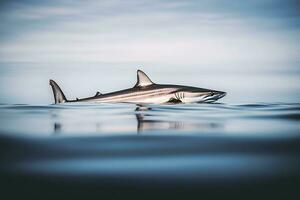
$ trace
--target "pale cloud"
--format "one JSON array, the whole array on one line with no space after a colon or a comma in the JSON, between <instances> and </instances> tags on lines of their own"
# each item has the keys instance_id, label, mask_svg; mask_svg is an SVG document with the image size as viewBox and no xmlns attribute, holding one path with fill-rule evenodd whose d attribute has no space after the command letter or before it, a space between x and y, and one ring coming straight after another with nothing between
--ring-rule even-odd
<instances>
[{"instance_id":1,"label":"pale cloud","mask_svg":"<svg viewBox=\"0 0 300 200\"><path fill-rule=\"evenodd\" d=\"M79 61L134 62L141 61L145 62L195 64L207 64L222 65L253 63L253 65L261 65L267 63L285 62L299 60L299 54L300 48L296 45L299 40L299 30L294 28L281 30L278 26L287 20L280 18L267 18L260 16L251 16L247 10L245 15L241 12L246 9L239 4L241 11L230 11L227 6L222 7L212 4L208 1L153 1L129 1L125 4L118 0L110 1L62 1L63 3L32 5L19 4L6 13L6 18L17 22L26 21L22 26L14 28L14 36L0 42L0 61L37 61L50 62ZM26 27L26 23L37 23L32 29ZM259 9L253 12L261 12Z\"/></svg>"}]
</instances>

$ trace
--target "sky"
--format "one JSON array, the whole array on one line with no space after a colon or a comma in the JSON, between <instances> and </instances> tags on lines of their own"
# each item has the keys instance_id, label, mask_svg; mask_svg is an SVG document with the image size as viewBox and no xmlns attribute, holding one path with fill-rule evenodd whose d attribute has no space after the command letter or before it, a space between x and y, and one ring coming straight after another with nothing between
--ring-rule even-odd
<instances>
[{"instance_id":1,"label":"sky","mask_svg":"<svg viewBox=\"0 0 300 200\"><path fill-rule=\"evenodd\" d=\"M51 90L48 83L49 79L54 79L59 83L68 98L92 96L98 91L104 93L131 87L136 83L136 69L142 69L157 83L182 84L225 91L229 93L221 102L299 102L299 92L300 62L300 2L292 0L188 0L184 1L178 0L81 0L0 0L0 103L52 103L53 99Z\"/></svg>"},{"instance_id":2,"label":"sky","mask_svg":"<svg viewBox=\"0 0 300 200\"><path fill-rule=\"evenodd\" d=\"M96 62L119 63L150 63L174 65L195 65L249 67L276 67L297 66L300 60L299 54L300 50L300 1L260 0L247 0L243 1L225 0L195 0L187 1L173 0L131 0L127 1L117 0L89 0L83 1L65 0L40 1L36 0L12 0L0 2L0 62Z\"/></svg>"}]
</instances>

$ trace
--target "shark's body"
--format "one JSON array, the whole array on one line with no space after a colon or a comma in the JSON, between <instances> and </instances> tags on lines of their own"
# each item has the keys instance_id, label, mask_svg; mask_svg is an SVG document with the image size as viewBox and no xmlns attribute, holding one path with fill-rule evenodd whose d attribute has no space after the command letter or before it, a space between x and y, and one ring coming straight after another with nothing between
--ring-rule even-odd
<instances>
[{"instance_id":1,"label":"shark's body","mask_svg":"<svg viewBox=\"0 0 300 200\"><path fill-rule=\"evenodd\" d=\"M136 85L132 88L104 94L97 92L95 96L90 97L81 99L71 100L67 100L64 94L58 85L52 80L50 80L50 85L52 86L55 102L56 103L79 102L104 103L125 103L148 104L181 103L209 102L213 102L225 96L226 94L225 92L194 87L178 85L157 84L153 83L145 73L138 69L137 74L137 81Z\"/></svg>"}]
</instances>

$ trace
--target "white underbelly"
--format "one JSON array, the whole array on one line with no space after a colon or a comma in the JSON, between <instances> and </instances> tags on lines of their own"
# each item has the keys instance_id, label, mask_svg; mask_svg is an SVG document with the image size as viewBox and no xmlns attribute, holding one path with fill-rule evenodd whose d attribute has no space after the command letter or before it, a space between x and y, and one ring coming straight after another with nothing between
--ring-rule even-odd
<instances>
[{"instance_id":1,"label":"white underbelly","mask_svg":"<svg viewBox=\"0 0 300 200\"><path fill-rule=\"evenodd\" d=\"M171 94L169 95L162 95L149 97L143 98L138 97L134 98L133 98L109 99L104 98L94 99L88 100L88 102L99 103L137 103L154 104L162 104L167 102L175 95L171 95Z\"/></svg>"},{"instance_id":2,"label":"white underbelly","mask_svg":"<svg viewBox=\"0 0 300 200\"><path fill-rule=\"evenodd\" d=\"M168 102L172 96L173 95L165 95L161 96L149 97L142 99L143 98L129 99L122 102L131 103L143 103L156 104L160 104Z\"/></svg>"}]
</instances>

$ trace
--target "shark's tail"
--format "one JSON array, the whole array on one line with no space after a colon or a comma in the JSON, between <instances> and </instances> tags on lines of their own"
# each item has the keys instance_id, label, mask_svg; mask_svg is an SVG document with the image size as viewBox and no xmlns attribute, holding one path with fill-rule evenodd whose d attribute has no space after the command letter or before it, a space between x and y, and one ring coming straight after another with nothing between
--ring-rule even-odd
<instances>
[{"instance_id":1,"label":"shark's tail","mask_svg":"<svg viewBox=\"0 0 300 200\"><path fill-rule=\"evenodd\" d=\"M55 104L59 103L63 103L68 101L67 100L64 94L56 82L52 80L49 81L49 82L52 88L55 102Z\"/></svg>"}]
</instances>

